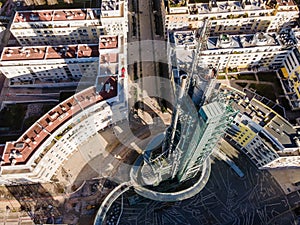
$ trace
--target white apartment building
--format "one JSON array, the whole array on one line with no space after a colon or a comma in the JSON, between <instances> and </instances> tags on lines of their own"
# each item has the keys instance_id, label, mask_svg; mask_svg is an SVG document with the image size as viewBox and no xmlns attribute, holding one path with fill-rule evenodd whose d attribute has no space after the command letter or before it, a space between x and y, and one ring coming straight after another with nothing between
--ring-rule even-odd
<instances>
[{"instance_id":1,"label":"white apartment building","mask_svg":"<svg viewBox=\"0 0 300 225\"><path fill-rule=\"evenodd\" d=\"M114 77L108 77L101 79L105 86L97 93L94 86L76 94L58 105L52 109L32 125L17 141L11 142L7 142L1 155L0 178L0 184L6 184L38 182L48 182L54 179L57 171L79 147L83 143L100 130L105 128L111 123L112 117L111 107L105 102L112 102L118 95L118 80Z\"/></svg>"},{"instance_id":2,"label":"white apartment building","mask_svg":"<svg viewBox=\"0 0 300 225\"><path fill-rule=\"evenodd\" d=\"M286 57L283 63L283 68L282 66L280 73L279 71L280 76L279 77L286 97L293 111L294 110L299 110L300 108L300 54L299 47L294 47L289 53Z\"/></svg>"},{"instance_id":3,"label":"white apartment building","mask_svg":"<svg viewBox=\"0 0 300 225\"><path fill-rule=\"evenodd\" d=\"M127 1L118 0L112 1L103 0L102 3L101 9L97 8L77 9L53 10L18 11L15 13L10 30L21 46L59 45L82 44L93 44L98 43L98 39L100 35L122 35L128 31L127 8Z\"/></svg>"},{"instance_id":4,"label":"white apartment building","mask_svg":"<svg viewBox=\"0 0 300 225\"><path fill-rule=\"evenodd\" d=\"M264 33L260 32L255 34L247 34L235 35L221 34L217 36L211 36L207 38L202 42L201 51L199 59L199 64L204 64L211 69L214 68L221 72L231 72L230 69L236 69L236 71L257 66L263 69L269 69L280 68L287 54L288 54L295 42L293 38L289 35L274 33L275 32ZM199 42L196 41L196 32L190 31L175 31L172 35L174 42L174 46L178 59L179 57L178 63L179 67L182 67L188 59L187 55L192 56L193 54L193 50L196 49Z\"/></svg>"},{"instance_id":5,"label":"white apartment building","mask_svg":"<svg viewBox=\"0 0 300 225\"><path fill-rule=\"evenodd\" d=\"M34 123L17 141L7 142L1 154L0 175L0 184L7 184L55 181L56 173L66 162L74 152L78 151L80 146L100 130L126 117L127 63L126 58L127 50L127 32L121 35L100 35L97 44L86 44L51 46L17 47L5 48L1 57L0 69L15 82L24 79L38 81L44 81L44 79L73 79L87 75L92 76L94 82L92 86L78 93L56 106ZM94 157L93 153L86 153L90 159ZM25 74L20 77L14 75L19 72ZM108 104L113 102L117 103L112 106ZM112 110L115 106L113 118Z\"/></svg>"},{"instance_id":6,"label":"white apartment building","mask_svg":"<svg viewBox=\"0 0 300 225\"><path fill-rule=\"evenodd\" d=\"M257 1L253 0L231 1L221 1L211 0L207 3L199 3L202 1L193 0L179 1L178 5L173 3L175 1L169 0L166 9L166 14L164 24L166 33L173 30L188 29L198 29L201 25L201 21L206 19L210 20L210 34L229 33L235 34L242 33L269 32L277 32L282 28L290 25L298 16L299 11L297 6L293 0L281 0L275 1L269 0Z\"/></svg>"},{"instance_id":7,"label":"white apartment building","mask_svg":"<svg viewBox=\"0 0 300 225\"><path fill-rule=\"evenodd\" d=\"M117 75L127 63L126 58L126 50L128 26L127 13L127 1L121 0L102 0L101 9L82 9L60 10L45 10L16 12L11 27L11 31L14 35L22 47L10 47L3 50L0 61L0 70L6 77L10 79L10 84L15 85L36 85L57 86L76 84L82 76L97 76L99 72L99 62L102 68L109 63L110 75ZM99 58L99 52L100 48L103 53Z\"/></svg>"},{"instance_id":8,"label":"white apartment building","mask_svg":"<svg viewBox=\"0 0 300 225\"><path fill-rule=\"evenodd\" d=\"M99 73L105 76L121 76L122 67L126 68L126 46L124 43L124 36L114 36L104 35L98 38L99 44L84 44L60 46L42 46L20 47L6 47L3 51L0 60L0 70L6 77L10 79L10 84L15 86L18 85L45 85L48 83L52 83L55 85L62 85L68 82L73 82L76 84L83 76L88 77L96 77ZM99 58L100 51L101 53Z\"/></svg>"},{"instance_id":9,"label":"white apartment building","mask_svg":"<svg viewBox=\"0 0 300 225\"><path fill-rule=\"evenodd\" d=\"M90 45L78 44L80 45L52 46L17 47L5 47L1 55L0 62L0 71L9 79L11 84L16 85L23 83L38 85L42 82L47 83L54 82L58 84L62 82L76 82L83 76L96 76L98 70L99 48L98 44L88 44Z\"/></svg>"},{"instance_id":10,"label":"white apartment building","mask_svg":"<svg viewBox=\"0 0 300 225\"><path fill-rule=\"evenodd\" d=\"M299 140L300 136L299 130L278 114L275 110L277 106L273 103L266 105L259 100L255 96L250 100L245 93L225 85L221 85L221 89L227 94L227 98L234 102L234 108L238 109L240 112L235 118L231 128L227 132L227 140L240 150L243 151L256 166L261 169L270 169L284 167L300 167L300 156L299 152L300 148L300 144Z\"/></svg>"}]
</instances>

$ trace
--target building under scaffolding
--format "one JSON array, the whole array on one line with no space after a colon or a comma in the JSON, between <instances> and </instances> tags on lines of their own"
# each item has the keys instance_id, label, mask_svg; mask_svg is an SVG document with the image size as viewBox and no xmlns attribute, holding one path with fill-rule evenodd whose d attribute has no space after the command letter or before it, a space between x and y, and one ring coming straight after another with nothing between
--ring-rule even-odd
<instances>
[{"instance_id":1,"label":"building under scaffolding","mask_svg":"<svg viewBox=\"0 0 300 225\"><path fill-rule=\"evenodd\" d=\"M186 87L187 77L183 75L176 107L174 108L171 126L167 130L163 139L161 137L152 141L161 143L154 148L149 147L144 155L144 165L141 171L144 183L148 185L158 185L161 181L168 180L176 180L180 183L194 177L203 170L202 165L212 152L220 137L224 134L225 130L232 120L236 112L230 106L224 97L219 95L214 87L215 83L211 81L206 93L211 95L205 98L205 102L198 111L193 103L187 95Z\"/></svg>"}]
</instances>

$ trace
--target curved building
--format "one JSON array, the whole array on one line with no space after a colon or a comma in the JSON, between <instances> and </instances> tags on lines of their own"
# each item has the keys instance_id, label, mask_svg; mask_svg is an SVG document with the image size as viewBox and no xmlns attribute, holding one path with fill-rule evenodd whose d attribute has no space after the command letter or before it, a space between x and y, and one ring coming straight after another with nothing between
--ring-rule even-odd
<instances>
[{"instance_id":1,"label":"curved building","mask_svg":"<svg viewBox=\"0 0 300 225\"><path fill-rule=\"evenodd\" d=\"M0 184L9 184L35 182L47 182L52 180L55 176L57 169L64 164L64 163L81 144L92 136L98 131L106 127L111 123L112 107L105 103L115 101L118 96L118 79L116 75L109 77L102 77L103 87L98 93L95 87L88 88L78 93L64 101L52 109L31 126L17 141L11 142L7 142L1 156L0 177Z\"/></svg>"}]
</instances>

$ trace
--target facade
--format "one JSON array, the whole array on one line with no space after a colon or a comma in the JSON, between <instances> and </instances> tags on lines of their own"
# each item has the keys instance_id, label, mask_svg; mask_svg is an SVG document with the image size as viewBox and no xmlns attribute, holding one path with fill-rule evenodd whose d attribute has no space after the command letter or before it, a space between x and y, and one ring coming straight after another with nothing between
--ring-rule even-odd
<instances>
[{"instance_id":1,"label":"facade","mask_svg":"<svg viewBox=\"0 0 300 225\"><path fill-rule=\"evenodd\" d=\"M8 24L3 24L0 20L0 40L1 42L4 35L7 25Z\"/></svg>"},{"instance_id":2,"label":"facade","mask_svg":"<svg viewBox=\"0 0 300 225\"><path fill-rule=\"evenodd\" d=\"M42 46L20 47L5 47L2 53L0 61L0 70L6 77L10 79L10 85L26 84L41 85L44 83L52 83L58 85L64 82L78 82L82 75L89 76L96 76L98 72L99 48L98 44L85 45L81 44L80 45L52 46Z\"/></svg>"},{"instance_id":3,"label":"facade","mask_svg":"<svg viewBox=\"0 0 300 225\"><path fill-rule=\"evenodd\" d=\"M104 35L99 37L98 40L99 44L78 44L80 45L55 46L7 47L3 50L0 61L0 70L6 77L10 79L10 84L15 86L18 85L45 85L45 83L51 83L56 86L72 82L77 83L83 76L88 77L95 77L99 74L110 75L118 75L118 71L121 71L121 68L126 67L126 51L121 49L126 48L124 41L124 35L120 36L114 36ZM105 68L109 63L110 73L105 73L102 68ZM100 59L99 57L100 51L101 52Z\"/></svg>"},{"instance_id":4,"label":"facade","mask_svg":"<svg viewBox=\"0 0 300 225\"><path fill-rule=\"evenodd\" d=\"M17 11L14 15L10 30L20 45L20 47L14 47L4 48L0 61L0 71L9 79L11 85L59 86L66 85L76 85L83 75L97 77L99 68L99 48L108 50L109 59L105 61L105 52L100 58L100 63L111 63L111 67L117 67L118 61L126 66L126 50L119 54L118 49L126 47L127 40L128 24L127 13L128 9L127 2L122 0L108 1L103 0L100 8L57 10ZM114 68L115 73L120 70ZM111 50L113 47L117 50Z\"/></svg>"},{"instance_id":5,"label":"facade","mask_svg":"<svg viewBox=\"0 0 300 225\"><path fill-rule=\"evenodd\" d=\"M117 77L108 77L101 80L105 84L100 92L96 92L96 88L92 87L78 93L56 106L32 125L17 141L11 142L7 142L1 156L0 177L0 184L6 184L38 182L46 182L55 180L56 170L66 162L73 152L77 151L79 146L86 141L92 136L96 134L98 130L103 129L111 123L111 107L104 103L114 101L118 95L118 82Z\"/></svg>"},{"instance_id":6,"label":"facade","mask_svg":"<svg viewBox=\"0 0 300 225\"><path fill-rule=\"evenodd\" d=\"M10 79L10 84L15 86L18 85L53 86L76 85L83 75L96 77L98 74L103 72L101 69L104 64L110 64L110 74L117 74L126 64L126 51L120 49L126 49L128 27L127 12L127 1L117 0L115 1L102 1L101 9L44 10L30 11L19 11L14 15L13 22L10 29L12 33L21 46L19 47L7 47L3 50L0 61L0 70L6 77ZM100 48L102 53L99 60Z\"/></svg>"},{"instance_id":7,"label":"facade","mask_svg":"<svg viewBox=\"0 0 300 225\"><path fill-rule=\"evenodd\" d=\"M127 29L117 29L111 28L112 32L121 33L117 35L100 35L95 44L75 44L52 46L10 47L3 50L0 63L2 72L11 79L12 83L30 82L35 85L45 82L54 81L56 86L59 81L75 80L85 76L89 82L89 88L84 84L84 89L56 106L38 120L17 140L0 147L1 158L0 171L0 184L14 184L36 182L47 182L56 180L56 173L80 146L99 131L116 122L126 116L127 104L126 96L127 78ZM117 1L118 7L114 5L112 0L102 12L107 11L109 15L103 15L109 17L111 10L127 10L127 6L124 1ZM115 106L119 114L112 117L112 110Z\"/></svg>"},{"instance_id":8,"label":"facade","mask_svg":"<svg viewBox=\"0 0 300 225\"><path fill-rule=\"evenodd\" d=\"M83 44L96 44L100 35L122 35L128 32L127 7L127 1L102 1L102 9L88 9L52 10L22 11L17 11L14 16L10 30L21 46L39 46L44 45L49 46Z\"/></svg>"},{"instance_id":9,"label":"facade","mask_svg":"<svg viewBox=\"0 0 300 225\"><path fill-rule=\"evenodd\" d=\"M293 24L298 15L298 8L293 0L283 1L284 0L276 1L254 1L250 0L236 1L220 1L210 0L206 1L186 0L182 0L178 1L168 0L168 6L166 6L166 15L165 20L164 19L166 35L168 31L186 29L196 29L201 27L202 21L206 19L210 20L210 33L213 35L217 35L221 33L235 34L244 33L269 32L277 32L282 28Z\"/></svg>"},{"instance_id":10,"label":"facade","mask_svg":"<svg viewBox=\"0 0 300 225\"><path fill-rule=\"evenodd\" d=\"M126 58L123 54L126 48L125 44L120 45L120 37L116 36L101 36L99 40L99 46L95 44L94 53L99 58L100 63L94 63L94 71L89 71L93 82L92 87L83 90L58 105L41 118L34 124L15 142L7 142L1 156L0 177L0 184L6 184L36 182L46 182L55 180L56 172L77 149L83 143L102 129L122 118L112 118L112 106L105 103L117 102L121 104L125 103L126 95L124 88L127 84L126 71ZM75 58L70 60L78 60L79 55L88 53L82 52L75 52L76 48L69 48L68 51L60 55L51 47L47 47L43 54L51 58L48 51L52 50L56 57L67 56L75 56ZM90 45L80 45L76 47L83 47L90 55L94 49L85 49ZM32 54L37 54L42 53L38 51ZM80 64L85 70L84 64ZM25 52L23 57L27 57ZM18 53L16 57L21 57Z\"/></svg>"},{"instance_id":11,"label":"facade","mask_svg":"<svg viewBox=\"0 0 300 225\"><path fill-rule=\"evenodd\" d=\"M300 156L299 152L300 148L299 136L299 130L283 118L277 111L280 106L277 105L269 101L267 106L260 101L262 98L258 96L252 96L252 98L245 93L225 85L221 85L221 90L226 93L229 99L234 102L233 107L239 110L239 114L235 118L231 127L226 133L226 139L232 144L246 154L249 158L258 168L263 169L290 168L299 167L300 163Z\"/></svg>"},{"instance_id":12,"label":"facade","mask_svg":"<svg viewBox=\"0 0 300 225\"><path fill-rule=\"evenodd\" d=\"M295 47L289 53L286 57L284 61L283 66L281 69L280 74L281 74L280 78L283 89L285 93L285 95L288 100L290 105L293 110L299 110L300 108L300 54L299 47Z\"/></svg>"},{"instance_id":13,"label":"facade","mask_svg":"<svg viewBox=\"0 0 300 225\"><path fill-rule=\"evenodd\" d=\"M180 149L180 146L178 146L179 150L183 152L178 169L177 177L181 183L182 182L189 179L195 177L199 173L204 162L212 153L215 146L221 137L224 133L226 129L231 122L236 112L231 108L224 102L215 100L210 103L202 106L199 112L200 126L199 133L195 131L194 135L197 140L197 143L191 142L189 143L189 147ZM188 138L186 141L189 142Z\"/></svg>"},{"instance_id":14,"label":"facade","mask_svg":"<svg viewBox=\"0 0 300 225\"><path fill-rule=\"evenodd\" d=\"M282 65L287 55L292 51L291 48L296 42L295 37L284 31L280 33L267 33L245 34L236 35L222 34L215 36L209 36L204 38L202 43L201 50L199 59L199 63L205 63L210 69L214 68L221 72L230 72L231 69L236 68L236 71L250 68L271 69L281 68ZM170 35L174 41L174 46L178 56L179 67L184 66L187 57L182 54L183 51L191 55L193 51L198 45L196 32L190 31L176 31ZM180 58L185 57L184 60Z\"/></svg>"}]
</instances>

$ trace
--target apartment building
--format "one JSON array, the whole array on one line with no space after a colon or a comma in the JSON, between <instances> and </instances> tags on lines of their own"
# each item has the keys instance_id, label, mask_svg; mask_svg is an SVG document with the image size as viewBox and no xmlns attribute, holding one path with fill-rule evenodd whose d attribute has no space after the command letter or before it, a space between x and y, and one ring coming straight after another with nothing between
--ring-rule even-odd
<instances>
[{"instance_id":1,"label":"apartment building","mask_svg":"<svg viewBox=\"0 0 300 225\"><path fill-rule=\"evenodd\" d=\"M209 0L208 2L204 1L190 0L178 0L180 1L169 0L166 9L166 15L164 19L165 32L184 29L196 29L201 27L203 20L210 20L210 33L213 34L226 33L233 34L263 32L277 32L282 28L293 24L298 15L299 11L297 6L293 0L277 0L279 1L270 0L256 1L252 0L230 1L223 1Z\"/></svg>"},{"instance_id":2,"label":"apartment building","mask_svg":"<svg viewBox=\"0 0 300 225\"><path fill-rule=\"evenodd\" d=\"M287 33L275 33L273 32L265 33L259 32L261 33L233 35L225 34L221 34L217 36L210 36L201 41L201 51L198 64L204 64L211 69L213 68L220 72L230 72L234 69L236 71L255 67L263 69L271 69L280 68L285 58L290 52L292 47L295 43L295 39ZM196 41L197 35L195 31L175 31L174 33L170 34L174 42L174 46L176 53L176 57L179 57L178 64L181 68L188 60L186 55L192 55L194 49L196 49L199 42Z\"/></svg>"},{"instance_id":3,"label":"apartment building","mask_svg":"<svg viewBox=\"0 0 300 225\"><path fill-rule=\"evenodd\" d=\"M232 144L246 154L253 163L260 169L270 169L284 167L299 167L300 163L300 157L299 153L300 147L299 136L299 130L278 114L278 109L280 106L257 95L252 96L225 85L221 85L221 89L233 103L233 107L239 110L239 114L235 118L233 123L230 129L228 129L226 139ZM267 105L261 102L267 102Z\"/></svg>"},{"instance_id":4,"label":"apartment building","mask_svg":"<svg viewBox=\"0 0 300 225\"><path fill-rule=\"evenodd\" d=\"M93 44L98 43L98 39L100 35L122 35L128 31L127 10L127 2L122 0L108 1L102 1L101 9L97 8L77 9L53 10L18 11L15 13L10 30L21 46L59 45L82 44Z\"/></svg>"},{"instance_id":5,"label":"apartment building","mask_svg":"<svg viewBox=\"0 0 300 225\"><path fill-rule=\"evenodd\" d=\"M91 76L92 86L84 89L56 106L38 120L16 141L7 142L1 154L0 175L0 184L6 184L55 181L56 173L80 146L100 130L121 119L126 115L126 96L125 89L127 85L126 74L127 61L126 56L127 32L117 35L100 35L95 44L75 44L51 46L8 47L3 50L0 62L0 70L14 82L31 82L36 85L49 79L58 82L67 79L75 80L83 76ZM115 106L114 113L114 118L112 118L112 110ZM89 158L94 156L90 153ZM112 106L112 102L117 103Z\"/></svg>"},{"instance_id":6,"label":"apartment building","mask_svg":"<svg viewBox=\"0 0 300 225\"><path fill-rule=\"evenodd\" d=\"M76 82L83 76L95 76L98 71L98 63L99 55L98 44L77 44L79 45L42 46L20 47L5 47L1 55L0 62L0 70L10 81L11 85L26 84L31 84L38 85L42 82L47 83L53 82L58 84L62 82Z\"/></svg>"},{"instance_id":7,"label":"apartment building","mask_svg":"<svg viewBox=\"0 0 300 225\"><path fill-rule=\"evenodd\" d=\"M9 79L11 85L47 85L58 86L76 84L80 80L82 76L97 76L99 72L102 73L100 69L105 67L105 64L109 64L110 75L117 75L119 71L125 70L126 63L127 23L127 1L118 0L112 1L106 1L102 1L101 9L82 9L58 10L18 11L14 16L11 31L21 46L19 47L8 47L3 50L0 61L0 71ZM103 52L99 59L99 48Z\"/></svg>"},{"instance_id":8,"label":"apartment building","mask_svg":"<svg viewBox=\"0 0 300 225\"><path fill-rule=\"evenodd\" d=\"M283 67L282 67L280 72L278 73L282 76L280 76L281 83L286 97L293 111L294 110L299 110L300 108L300 52L299 47L294 47L289 53L286 57L283 63Z\"/></svg>"},{"instance_id":9,"label":"apartment building","mask_svg":"<svg viewBox=\"0 0 300 225\"><path fill-rule=\"evenodd\" d=\"M105 128L115 122L122 119L126 116L126 107L122 104L126 104L126 94L124 88L127 84L125 67L126 59L124 56L124 45L121 45L118 36L101 36L99 39L99 46L95 46L95 51L98 57L100 51L100 66L97 62L95 69L98 69L98 73L92 74L94 83L90 88L85 89L64 101L52 109L33 124L18 140L11 142L7 142L1 154L0 177L0 184L6 184L55 181L58 170L66 163L74 152L78 151L80 146L86 142L100 130ZM93 153L88 153L87 157L94 157ZM116 115L116 110L121 115ZM114 118L112 113L115 106L114 113ZM65 55L70 55L67 51ZM77 55L84 54L78 52ZM112 102L117 103L112 106Z\"/></svg>"},{"instance_id":10,"label":"apartment building","mask_svg":"<svg viewBox=\"0 0 300 225\"><path fill-rule=\"evenodd\" d=\"M122 68L126 68L126 53L124 43L124 37L104 35L98 38L99 44L86 44L50 46L13 47L6 47L3 51L0 60L0 70L6 77L10 79L10 84L15 86L18 85L45 85L51 83L55 85L62 85L67 82L76 84L83 76L96 78L97 75L101 74L104 76L122 76Z\"/></svg>"},{"instance_id":11,"label":"apartment building","mask_svg":"<svg viewBox=\"0 0 300 225\"><path fill-rule=\"evenodd\" d=\"M38 120L16 141L6 143L3 151L1 151L0 184L24 183L33 182L42 182L51 181L57 170L68 158L81 144L99 131L109 125L111 121L111 107L106 104L106 102L114 101L118 94L118 81L116 77L102 77L103 87L98 93L95 87L88 88L78 93L56 106Z\"/></svg>"}]
</instances>

